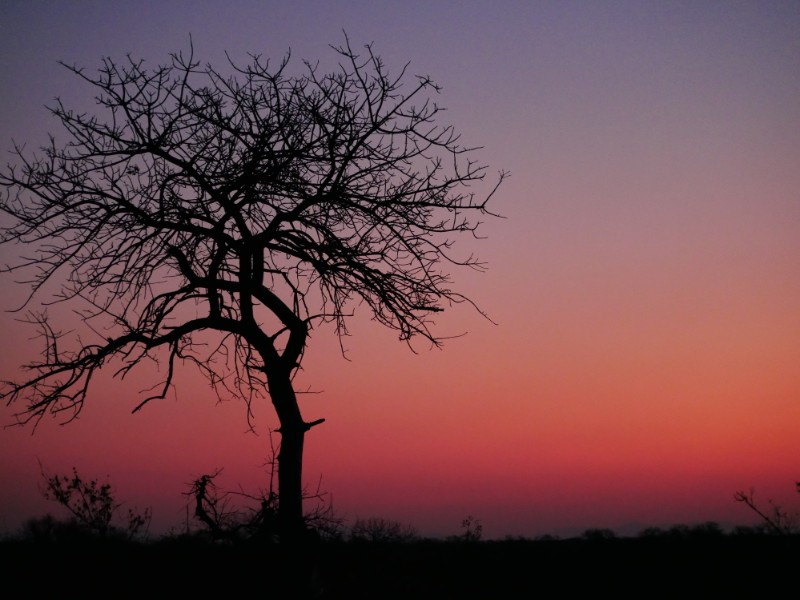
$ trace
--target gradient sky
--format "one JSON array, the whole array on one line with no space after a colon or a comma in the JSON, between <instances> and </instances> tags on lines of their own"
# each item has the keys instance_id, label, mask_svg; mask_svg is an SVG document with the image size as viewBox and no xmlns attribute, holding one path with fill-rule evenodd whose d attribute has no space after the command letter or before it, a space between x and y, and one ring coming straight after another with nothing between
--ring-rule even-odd
<instances>
[{"instance_id":1,"label":"gradient sky","mask_svg":"<svg viewBox=\"0 0 800 600\"><path fill-rule=\"evenodd\" d=\"M486 223L483 240L462 245L490 263L487 273L453 272L458 288L478 302L498 325L463 307L443 312L437 322L442 336L469 332L434 351L420 344L417 355L361 312L353 322L345 361L331 330L314 331L299 387L319 392L302 399L306 420L328 419L307 437L305 471L309 484L331 492L337 513L347 518L379 516L413 524L424 534L454 534L467 514L482 520L487 537L575 533L592 526L632 532L649 525L704 522L754 523L746 509L732 500L734 491L755 487L757 500L773 499L791 509L800 508L793 482L800 478L800 4L796 2L227 2L9 2L0 3L0 141L5 152L14 140L36 147L58 125L43 109L58 94L69 104L93 111L91 92L55 62L61 60L94 69L104 55L122 59L128 53L156 65L193 41L197 56L216 65L254 53L330 62L345 29L355 46L370 42L393 71L410 61L410 72L431 75L443 88L439 101L467 144L484 146L476 158L513 174L496 198L495 209L506 218ZM255 491L264 484L270 427L278 426L270 404L255 407L256 435L251 434L240 402L217 405L204 384L191 373L183 374L176 396L131 416L140 387L101 377L79 420L64 426L47 419L37 429L0 429L0 530L13 531L24 518L56 510L39 495L39 463L52 473L76 468L87 477L108 476L128 505L153 506L155 531L182 524L187 481L223 466L221 486ZM31 333L4 313L0 377L16 378L18 365L38 352ZM0 308L14 309L26 292L7 277L0 278ZM0 259L8 262L16 250L3 247ZM10 424L13 410L3 407L0 418Z\"/></svg>"}]
</instances>

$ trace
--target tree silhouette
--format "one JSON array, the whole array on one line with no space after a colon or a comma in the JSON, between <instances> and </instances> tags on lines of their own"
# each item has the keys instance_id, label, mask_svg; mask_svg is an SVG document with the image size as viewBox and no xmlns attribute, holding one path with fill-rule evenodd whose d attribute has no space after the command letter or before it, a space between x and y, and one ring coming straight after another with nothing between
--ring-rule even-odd
<instances>
[{"instance_id":1,"label":"tree silhouette","mask_svg":"<svg viewBox=\"0 0 800 600\"><path fill-rule=\"evenodd\" d=\"M74 112L57 100L50 110L66 131L68 141L61 146L53 139L35 155L15 145L15 162L0 173L0 208L12 221L1 232L0 243L25 245L25 256L5 270L27 272L31 290L25 319L38 327L46 348L22 381L7 382L1 394L7 403L25 402L16 419L35 426L47 412L73 419L83 407L96 371L110 362L116 376L125 377L146 362L161 365L159 379L135 410L169 392L178 363L193 363L220 397L240 396L248 403L269 396L280 423L278 490L281 533L289 539L302 530L302 457L305 432L324 420L304 421L293 385L312 327L331 322L342 336L355 307L366 304L374 319L409 341L418 336L439 345L430 317L449 304L472 301L452 289L446 266L483 267L472 255L460 259L452 250L457 234L474 234L504 173L479 196L469 187L487 175L452 128L437 123L441 110L430 96L439 89L429 77L410 77L404 68L394 76L368 45L359 55L346 39L338 52L338 68L324 75L314 63L304 62L298 74L289 74L289 55L275 66L255 55L245 67L230 62L226 74L196 60L193 52L172 54L167 64L150 69L141 61L104 59L96 75L67 64L63 65L95 90L98 115ZM71 337L59 331L45 312L30 308L39 296L74 307L83 322L84 335Z\"/></svg>"},{"instance_id":2,"label":"tree silhouette","mask_svg":"<svg viewBox=\"0 0 800 600\"><path fill-rule=\"evenodd\" d=\"M97 479L88 480L81 478L74 466L71 475L47 474L42 466L42 476L45 482L43 493L45 498L52 500L63 506L71 514L72 524L85 528L89 532L103 537L113 533L124 535L131 540L148 528L151 518L151 509L146 509L142 512L129 508L122 520L126 522L124 527L115 526L112 522L120 516L120 510L123 505L115 497L115 492L109 482L100 484Z\"/></svg>"}]
</instances>

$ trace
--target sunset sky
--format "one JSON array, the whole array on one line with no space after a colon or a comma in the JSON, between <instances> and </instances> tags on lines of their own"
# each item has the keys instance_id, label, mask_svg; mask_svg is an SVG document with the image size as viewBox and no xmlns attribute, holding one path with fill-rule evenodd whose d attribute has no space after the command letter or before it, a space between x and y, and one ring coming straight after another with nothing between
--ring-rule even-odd
<instances>
[{"instance_id":1,"label":"sunset sky","mask_svg":"<svg viewBox=\"0 0 800 600\"><path fill-rule=\"evenodd\" d=\"M679 523L753 524L754 516L732 499L735 491L755 488L756 498L800 511L794 482L800 480L800 2L456 2L252 2L3 2L0 6L0 145L5 154L15 141L37 147L59 126L44 108L57 96L79 109L93 111L93 92L56 61L97 69L103 56L124 59L127 53L154 66L193 43L197 57L216 66L246 61L250 52L279 60L289 49L298 72L304 58L330 66L345 29L354 48L369 42L394 73L410 60L409 73L430 75L442 88L443 124L453 124L489 170L512 172L492 202L503 218L486 221L481 240L464 239L460 250L477 254L490 265L486 273L452 270L455 285L489 314L492 322L464 305L438 314L436 332L451 339L439 350L416 343L416 354L357 307L343 357L333 329L314 330L298 386L314 392L301 399L306 420L327 419L306 437L305 473L310 488L330 492L336 512L346 519L377 516L413 524L423 535L455 535L467 514L481 520L487 537L577 534L589 527L608 527L626 533ZM270 404L255 406L255 434L249 432L242 402L218 404L196 372L186 370L174 396L131 414L148 382L100 378L78 420L67 425L47 418L37 428L0 428L0 531L14 532L25 518L59 510L41 497L40 461L46 470L109 479L128 506L152 506L156 533L182 526L188 481L223 467L220 486L254 492L265 486L270 430L278 425ZM1 312L0 379L17 379L20 364L37 357L35 333ZM28 290L0 275L0 309L17 308ZM20 248L1 247L0 263L12 262ZM13 423L14 408L1 407L2 424Z\"/></svg>"}]
</instances>

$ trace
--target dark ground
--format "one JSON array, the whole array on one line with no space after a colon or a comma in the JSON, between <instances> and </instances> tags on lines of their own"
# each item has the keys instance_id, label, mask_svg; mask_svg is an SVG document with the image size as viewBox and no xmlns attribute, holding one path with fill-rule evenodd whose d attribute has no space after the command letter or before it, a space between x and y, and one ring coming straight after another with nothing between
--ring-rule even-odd
<instances>
[{"instance_id":1,"label":"dark ground","mask_svg":"<svg viewBox=\"0 0 800 600\"><path fill-rule=\"evenodd\" d=\"M621 598L797 598L800 572L800 536L719 535L693 538L646 537L613 539L521 540L470 542L423 541L391 544L324 542L309 550L291 555L277 546L215 545L189 540L164 540L148 543L91 540L60 542L3 541L0 545L0 571L7 589L23 589L24 595L2 593L4 597L85 598L327 598L368 599L585 597L591 594Z\"/></svg>"}]
</instances>

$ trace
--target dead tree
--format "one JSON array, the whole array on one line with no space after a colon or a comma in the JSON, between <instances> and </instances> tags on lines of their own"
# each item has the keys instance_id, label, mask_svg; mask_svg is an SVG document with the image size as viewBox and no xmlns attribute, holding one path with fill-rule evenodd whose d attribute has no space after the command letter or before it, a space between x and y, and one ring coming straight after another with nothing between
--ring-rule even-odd
<instances>
[{"instance_id":1,"label":"dead tree","mask_svg":"<svg viewBox=\"0 0 800 600\"><path fill-rule=\"evenodd\" d=\"M459 256L452 245L460 233L473 236L504 173L486 187L477 186L487 173L451 127L438 124L442 111L432 99L439 89L429 77L410 77L404 69L393 75L368 45L358 54L348 42L337 48L339 68L326 74L307 61L292 75L288 56L275 66L255 55L246 66L228 65L225 72L200 64L191 52L174 54L166 64L150 69L142 61L105 59L97 73L64 65L96 92L97 114L75 113L58 100L50 110L64 128L68 141L61 146L54 140L33 155L17 145L14 161L0 173L0 209L12 223L0 231L0 243L24 245L24 256L6 271L25 272L32 291L25 318L39 328L45 347L41 360L28 364L26 377L6 384L1 397L10 404L24 403L17 420L35 425L48 412L71 419L83 408L95 371L110 363L117 376L125 376L149 361L159 362L163 376L134 410L169 393L178 364L194 364L220 397L241 397L248 403L268 396L280 422L279 519L284 536L291 537L302 527L302 458L305 433L324 419L304 420L293 384L312 328L330 322L342 336L355 307L368 307L372 317L407 341L420 337L439 345L430 317L451 304L471 301L451 288L448 267L483 268L471 254ZM85 328L81 337L66 337L38 306L39 301L68 303L78 312Z\"/></svg>"}]
</instances>

